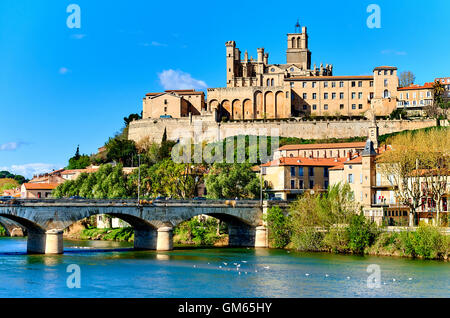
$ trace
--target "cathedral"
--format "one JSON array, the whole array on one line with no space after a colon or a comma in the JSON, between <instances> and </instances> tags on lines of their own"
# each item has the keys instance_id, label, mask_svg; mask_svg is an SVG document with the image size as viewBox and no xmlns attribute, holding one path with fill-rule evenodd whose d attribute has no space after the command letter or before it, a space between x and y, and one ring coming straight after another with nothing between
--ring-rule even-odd
<instances>
[{"instance_id":1,"label":"cathedral","mask_svg":"<svg viewBox=\"0 0 450 318\"><path fill-rule=\"evenodd\" d=\"M207 101L194 105L192 101L199 97L199 92L191 91L169 91L161 93L149 93L144 97L143 106L144 118L156 118L162 116L176 118L192 116L209 116L214 115L217 121L226 120L285 119L292 117L319 116L365 116L369 110L371 114L382 116L388 115L396 108L398 83L397 68L390 66L380 66L373 69L371 75L345 76L334 76L332 64L311 67L311 53L309 49L307 28L297 22L294 33L287 33L286 64L269 64L269 54L262 48L257 48L257 59L250 58L246 50L242 59L241 52L234 41L226 41L226 87L207 89Z\"/></svg>"}]
</instances>

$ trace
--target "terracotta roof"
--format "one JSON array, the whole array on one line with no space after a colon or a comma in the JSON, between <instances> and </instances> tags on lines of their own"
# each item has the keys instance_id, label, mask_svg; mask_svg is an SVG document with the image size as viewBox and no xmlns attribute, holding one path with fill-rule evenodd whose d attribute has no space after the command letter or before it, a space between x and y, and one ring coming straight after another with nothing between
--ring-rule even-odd
<instances>
[{"instance_id":1,"label":"terracotta roof","mask_svg":"<svg viewBox=\"0 0 450 318\"><path fill-rule=\"evenodd\" d=\"M429 82L430 83L425 83L425 84L421 86L416 84L414 85L415 84L405 87L399 87L398 90L406 90L423 89L431 89L433 87L433 83Z\"/></svg>"},{"instance_id":2,"label":"terracotta roof","mask_svg":"<svg viewBox=\"0 0 450 318\"><path fill-rule=\"evenodd\" d=\"M380 66L373 69L376 70L386 70L384 69L391 70L397 70L397 67L387 66Z\"/></svg>"},{"instance_id":3,"label":"terracotta roof","mask_svg":"<svg viewBox=\"0 0 450 318\"><path fill-rule=\"evenodd\" d=\"M348 143L334 143L312 144L304 144L286 145L279 148L277 149L280 150L299 150L320 149L325 149L346 148L364 148L365 144L365 142L350 142Z\"/></svg>"},{"instance_id":4,"label":"terracotta roof","mask_svg":"<svg viewBox=\"0 0 450 318\"><path fill-rule=\"evenodd\" d=\"M303 76L291 77L286 79L287 81L292 80L330 80L349 79L373 79L373 75L362 75L358 76Z\"/></svg>"},{"instance_id":5,"label":"terracotta roof","mask_svg":"<svg viewBox=\"0 0 450 318\"><path fill-rule=\"evenodd\" d=\"M357 156L359 157L354 158L351 160L345 162L344 164L358 164L362 163L362 158L361 156Z\"/></svg>"},{"instance_id":6,"label":"terracotta roof","mask_svg":"<svg viewBox=\"0 0 450 318\"><path fill-rule=\"evenodd\" d=\"M289 157L285 158L284 157L261 165L264 167L277 166L325 166L332 167L344 162L348 159L346 158L315 158L293 157Z\"/></svg>"},{"instance_id":7,"label":"terracotta roof","mask_svg":"<svg viewBox=\"0 0 450 318\"><path fill-rule=\"evenodd\" d=\"M333 167L328 170L343 170L344 168L344 164L340 164L338 165Z\"/></svg>"},{"instance_id":8,"label":"terracotta roof","mask_svg":"<svg viewBox=\"0 0 450 318\"><path fill-rule=\"evenodd\" d=\"M60 184L56 183L24 183L23 186L28 190L52 190L56 188Z\"/></svg>"}]
</instances>

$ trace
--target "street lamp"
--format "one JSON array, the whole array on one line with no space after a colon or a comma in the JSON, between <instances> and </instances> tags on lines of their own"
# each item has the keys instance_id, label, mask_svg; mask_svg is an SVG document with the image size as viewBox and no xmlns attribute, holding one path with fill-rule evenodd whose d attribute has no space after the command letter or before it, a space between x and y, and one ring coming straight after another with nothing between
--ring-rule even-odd
<instances>
[{"instance_id":1,"label":"street lamp","mask_svg":"<svg viewBox=\"0 0 450 318\"><path fill-rule=\"evenodd\" d=\"M138 206L140 203L140 154L138 154L138 202Z\"/></svg>"}]
</instances>

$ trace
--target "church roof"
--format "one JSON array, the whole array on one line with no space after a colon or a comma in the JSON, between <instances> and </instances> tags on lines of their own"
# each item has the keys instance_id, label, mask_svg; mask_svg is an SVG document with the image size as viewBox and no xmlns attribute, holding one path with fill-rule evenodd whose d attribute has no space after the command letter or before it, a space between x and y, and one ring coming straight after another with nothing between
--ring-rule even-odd
<instances>
[{"instance_id":1,"label":"church roof","mask_svg":"<svg viewBox=\"0 0 450 318\"><path fill-rule=\"evenodd\" d=\"M361 155L364 156L376 156L377 154L374 148L373 143L370 139L367 139L364 149Z\"/></svg>"}]
</instances>

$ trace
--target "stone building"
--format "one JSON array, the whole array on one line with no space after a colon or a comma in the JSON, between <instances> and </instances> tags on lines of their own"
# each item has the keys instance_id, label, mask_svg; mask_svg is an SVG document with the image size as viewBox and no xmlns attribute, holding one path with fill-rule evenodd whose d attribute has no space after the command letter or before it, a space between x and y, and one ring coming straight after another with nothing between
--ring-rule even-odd
<instances>
[{"instance_id":1,"label":"stone building","mask_svg":"<svg viewBox=\"0 0 450 318\"><path fill-rule=\"evenodd\" d=\"M197 91L193 90L166 90L165 92L155 93L147 93L143 100L143 118L160 118L161 116L175 118L187 117L190 115L200 115L205 109L205 97L204 92Z\"/></svg>"},{"instance_id":2,"label":"stone building","mask_svg":"<svg viewBox=\"0 0 450 318\"><path fill-rule=\"evenodd\" d=\"M422 85L413 84L409 86L405 87L398 87L398 97L397 108L406 110L410 114L424 115L424 108L433 104L433 83L426 83Z\"/></svg>"}]
</instances>

